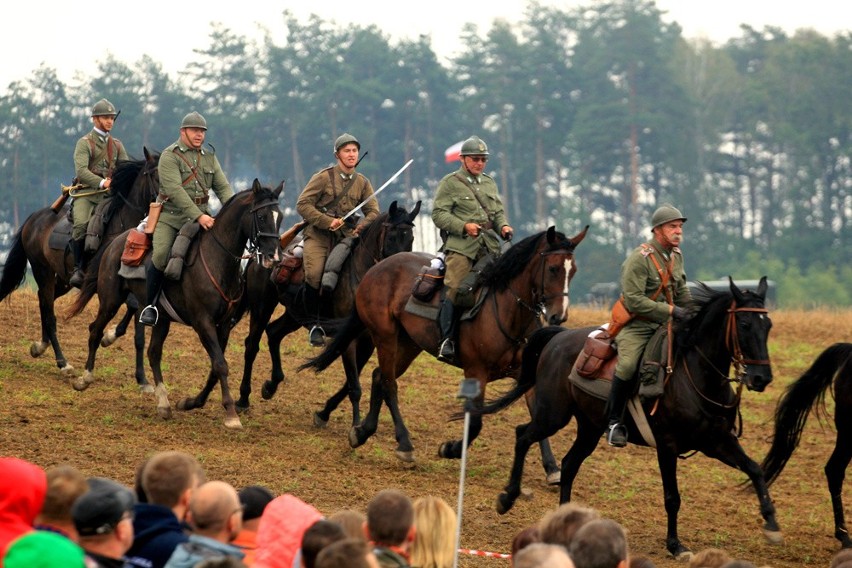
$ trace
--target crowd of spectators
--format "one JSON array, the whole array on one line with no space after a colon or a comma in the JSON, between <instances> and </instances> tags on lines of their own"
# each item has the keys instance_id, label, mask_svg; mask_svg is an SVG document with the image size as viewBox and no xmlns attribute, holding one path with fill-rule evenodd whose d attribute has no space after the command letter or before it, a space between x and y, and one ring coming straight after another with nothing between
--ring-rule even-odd
<instances>
[{"instance_id":1,"label":"crowd of spectators","mask_svg":"<svg viewBox=\"0 0 852 568\"><path fill-rule=\"evenodd\" d=\"M275 495L267 488L256 484L238 490L226 481L208 479L195 457L179 451L156 452L138 467L134 489L107 478L85 476L73 466L62 465L47 469L14 457L0 457L0 568L226 568L230 567L287 568L453 568L456 557L457 514L442 497L430 495L413 500L399 489L382 489L371 498L365 512L345 508L327 515L292 494ZM577 503L567 503L544 515L538 523L519 530L511 543L511 568L655 568L651 558L629 554L627 533L619 523ZM731 558L724 550L708 548L693 555L687 568L758 568L746 560ZM830 568L852 568L852 550L843 550L834 556Z\"/></svg>"}]
</instances>

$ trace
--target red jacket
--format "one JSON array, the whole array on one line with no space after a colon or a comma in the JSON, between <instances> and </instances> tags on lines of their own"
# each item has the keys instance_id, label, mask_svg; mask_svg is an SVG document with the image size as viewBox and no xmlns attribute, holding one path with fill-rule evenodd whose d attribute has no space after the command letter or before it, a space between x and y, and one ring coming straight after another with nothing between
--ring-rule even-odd
<instances>
[{"instance_id":1,"label":"red jacket","mask_svg":"<svg viewBox=\"0 0 852 568\"><path fill-rule=\"evenodd\" d=\"M40 467L27 461L11 457L1 457L0 462L0 559L4 556L10 543L18 537L33 530L33 524L43 505L47 489L47 483L45 471Z\"/></svg>"}]
</instances>

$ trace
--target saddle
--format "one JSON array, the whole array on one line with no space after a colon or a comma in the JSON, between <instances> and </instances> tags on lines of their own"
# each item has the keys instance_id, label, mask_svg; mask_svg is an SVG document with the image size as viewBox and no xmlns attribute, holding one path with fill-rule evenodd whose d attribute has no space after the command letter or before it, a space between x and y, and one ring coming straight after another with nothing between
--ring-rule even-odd
<instances>
[{"instance_id":1,"label":"saddle","mask_svg":"<svg viewBox=\"0 0 852 568\"><path fill-rule=\"evenodd\" d=\"M302 248L303 237L290 243L290 244L283 252L281 261L272 269L270 276L271 281L278 286L283 286L287 285L300 286L304 280L303 259L303 246Z\"/></svg>"}]
</instances>

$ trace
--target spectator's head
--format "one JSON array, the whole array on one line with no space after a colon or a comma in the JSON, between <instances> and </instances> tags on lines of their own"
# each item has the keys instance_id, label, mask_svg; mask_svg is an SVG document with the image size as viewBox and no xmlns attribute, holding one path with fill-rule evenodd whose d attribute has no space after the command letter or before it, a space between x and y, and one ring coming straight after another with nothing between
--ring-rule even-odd
<instances>
[{"instance_id":1,"label":"spectator's head","mask_svg":"<svg viewBox=\"0 0 852 568\"><path fill-rule=\"evenodd\" d=\"M386 489L378 492L370 501L367 508L367 533L370 540L381 546L398 546L404 548L409 546L414 537L413 519L414 515L412 502L409 497L400 491L393 489Z\"/></svg>"},{"instance_id":2,"label":"spectator's head","mask_svg":"<svg viewBox=\"0 0 852 568\"><path fill-rule=\"evenodd\" d=\"M47 491L42 509L36 520L37 524L54 530L58 530L73 540L77 541L77 533L71 513L75 501L89 489L85 476L76 468L70 465L60 465L50 468L46 471Z\"/></svg>"},{"instance_id":3,"label":"spectator's head","mask_svg":"<svg viewBox=\"0 0 852 568\"><path fill-rule=\"evenodd\" d=\"M729 561L722 565L722 568L757 568L755 564L745 560L734 559Z\"/></svg>"},{"instance_id":4,"label":"spectator's head","mask_svg":"<svg viewBox=\"0 0 852 568\"><path fill-rule=\"evenodd\" d=\"M629 568L657 568L653 561L649 558L644 556L631 556L628 563Z\"/></svg>"},{"instance_id":5,"label":"spectator's head","mask_svg":"<svg viewBox=\"0 0 852 568\"><path fill-rule=\"evenodd\" d=\"M194 491L190 500L188 520L196 533L226 543L236 538L242 527L242 508L236 490L228 483L221 481L211 481L203 484Z\"/></svg>"},{"instance_id":6,"label":"spectator's head","mask_svg":"<svg viewBox=\"0 0 852 568\"><path fill-rule=\"evenodd\" d=\"M342 509L332 514L328 519L339 524L343 529L347 537L365 539L364 527L366 523L366 517L362 512L351 509Z\"/></svg>"},{"instance_id":7,"label":"spectator's head","mask_svg":"<svg viewBox=\"0 0 852 568\"><path fill-rule=\"evenodd\" d=\"M341 526L333 521L321 519L312 524L303 534L301 544L302 566L305 568L314 568L317 556L322 549L334 542L345 539L347 536Z\"/></svg>"},{"instance_id":8,"label":"spectator's head","mask_svg":"<svg viewBox=\"0 0 852 568\"><path fill-rule=\"evenodd\" d=\"M689 561L688 568L719 568L731 559L729 555L723 550L716 548L708 548L700 551L693 556Z\"/></svg>"},{"instance_id":9,"label":"spectator's head","mask_svg":"<svg viewBox=\"0 0 852 568\"><path fill-rule=\"evenodd\" d=\"M2 567L7 568L85 568L84 550L69 539L56 533L44 531L33 531L13 541L2 560Z\"/></svg>"},{"instance_id":10,"label":"spectator's head","mask_svg":"<svg viewBox=\"0 0 852 568\"><path fill-rule=\"evenodd\" d=\"M551 544L538 542L539 543L532 543L520 550L516 556L513 556L513 566L516 568L575 568L575 565L565 549L560 545Z\"/></svg>"},{"instance_id":11,"label":"spectator's head","mask_svg":"<svg viewBox=\"0 0 852 568\"><path fill-rule=\"evenodd\" d=\"M231 556L224 556L222 557L218 557L205 559L194 565L194 568L247 568L247 565L238 558Z\"/></svg>"},{"instance_id":12,"label":"spectator's head","mask_svg":"<svg viewBox=\"0 0 852 568\"><path fill-rule=\"evenodd\" d=\"M258 485L252 485L246 487L239 491L238 495L240 503L243 505L243 518L244 528L252 530L256 530L263 512L268 504L274 499L274 495L265 487Z\"/></svg>"},{"instance_id":13,"label":"spectator's head","mask_svg":"<svg viewBox=\"0 0 852 568\"><path fill-rule=\"evenodd\" d=\"M626 568L628 556L627 541L623 528L616 522L610 519L595 519L584 524L577 530L572 539L568 550L576 565L585 568Z\"/></svg>"},{"instance_id":14,"label":"spectator's head","mask_svg":"<svg viewBox=\"0 0 852 568\"><path fill-rule=\"evenodd\" d=\"M47 486L46 475L44 470L36 464L20 459L12 457L1 457L0 462L0 513L2 517L0 524L0 559L12 541L24 534L33 530L33 524L44 502Z\"/></svg>"},{"instance_id":15,"label":"spectator's head","mask_svg":"<svg viewBox=\"0 0 852 568\"><path fill-rule=\"evenodd\" d=\"M840 564L848 562L852 562L852 548L845 548L842 549L834 555L831 561L830 568L837 568Z\"/></svg>"},{"instance_id":16,"label":"spectator's head","mask_svg":"<svg viewBox=\"0 0 852 568\"><path fill-rule=\"evenodd\" d=\"M120 558L130 547L134 539L133 523L133 508L136 503L135 494L128 488L110 479L95 477L88 480L89 490L77 499L72 508L72 517L82 545L84 549L102 554L110 558Z\"/></svg>"},{"instance_id":17,"label":"spectator's head","mask_svg":"<svg viewBox=\"0 0 852 568\"><path fill-rule=\"evenodd\" d=\"M600 519L600 514L595 510L575 503L569 502L563 504L543 517L539 524L540 540L546 543L562 545L568 550L573 536L582 525L592 520Z\"/></svg>"},{"instance_id":18,"label":"spectator's head","mask_svg":"<svg viewBox=\"0 0 852 568\"><path fill-rule=\"evenodd\" d=\"M413 501L415 537L411 547L411 565L420 568L442 568L448 566L452 566L455 554L456 514L446 501L436 496L424 496Z\"/></svg>"},{"instance_id":19,"label":"spectator's head","mask_svg":"<svg viewBox=\"0 0 852 568\"><path fill-rule=\"evenodd\" d=\"M266 568L291 568L294 563L294 559L299 551L304 533L312 524L324 516L313 506L290 494L284 494L277 497L267 505L261 518L256 537L255 563Z\"/></svg>"},{"instance_id":20,"label":"spectator's head","mask_svg":"<svg viewBox=\"0 0 852 568\"><path fill-rule=\"evenodd\" d=\"M321 550L316 559L315 568L379 568L378 560L366 541L361 538L348 538L331 543Z\"/></svg>"},{"instance_id":21,"label":"spectator's head","mask_svg":"<svg viewBox=\"0 0 852 568\"><path fill-rule=\"evenodd\" d=\"M511 547L512 561L514 564L514 560L517 553L524 548L529 545L537 542L541 542L539 527L536 525L532 525L520 530L515 536L512 541Z\"/></svg>"},{"instance_id":22,"label":"spectator's head","mask_svg":"<svg viewBox=\"0 0 852 568\"><path fill-rule=\"evenodd\" d=\"M186 453L178 451L163 451L155 454L149 458L142 472L141 485L149 503L163 506L172 509L178 519L183 520L193 491L206 480L203 469L194 457Z\"/></svg>"}]
</instances>

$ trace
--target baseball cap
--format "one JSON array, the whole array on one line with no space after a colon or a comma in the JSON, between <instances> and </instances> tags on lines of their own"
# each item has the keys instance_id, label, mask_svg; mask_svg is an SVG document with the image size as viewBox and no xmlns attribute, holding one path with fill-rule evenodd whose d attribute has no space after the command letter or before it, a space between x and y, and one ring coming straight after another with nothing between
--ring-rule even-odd
<instances>
[{"instance_id":1,"label":"baseball cap","mask_svg":"<svg viewBox=\"0 0 852 568\"><path fill-rule=\"evenodd\" d=\"M105 478L93 477L88 480L89 490L77 499L72 508L72 516L76 529L81 536L90 536L107 534L113 531L126 513L132 512L136 499L134 493L126 487L114 481Z\"/></svg>"},{"instance_id":2,"label":"baseball cap","mask_svg":"<svg viewBox=\"0 0 852 568\"><path fill-rule=\"evenodd\" d=\"M3 568L84 568L84 550L67 538L56 533L43 531L33 531L13 541L2 560Z\"/></svg>"},{"instance_id":3,"label":"baseball cap","mask_svg":"<svg viewBox=\"0 0 852 568\"><path fill-rule=\"evenodd\" d=\"M268 503L274 499L273 494L265 487L258 485L251 485L240 490L238 494L240 503L244 506L243 517L243 521L259 518L262 514Z\"/></svg>"}]
</instances>

